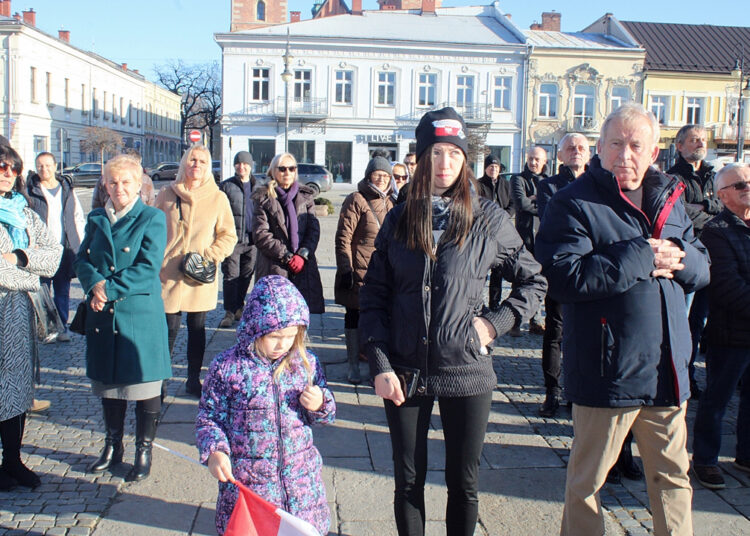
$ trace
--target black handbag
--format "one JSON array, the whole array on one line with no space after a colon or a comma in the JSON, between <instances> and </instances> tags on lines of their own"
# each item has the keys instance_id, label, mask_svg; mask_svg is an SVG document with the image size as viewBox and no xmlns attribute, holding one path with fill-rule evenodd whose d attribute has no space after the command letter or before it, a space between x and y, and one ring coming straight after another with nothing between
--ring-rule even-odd
<instances>
[{"instance_id":1,"label":"black handbag","mask_svg":"<svg viewBox=\"0 0 750 536\"><path fill-rule=\"evenodd\" d=\"M181 270L188 279L204 284L213 283L215 280L217 267L215 262L205 258L196 252L186 253L181 265Z\"/></svg>"},{"instance_id":2,"label":"black handbag","mask_svg":"<svg viewBox=\"0 0 750 536\"><path fill-rule=\"evenodd\" d=\"M215 280L217 267L215 262L205 258L197 252L191 252L186 254L182 261L180 268L184 275L188 278L196 282L203 284L213 283ZM176 204L179 214L179 220L183 221L181 206L181 199L178 195L176 199Z\"/></svg>"},{"instance_id":3,"label":"black handbag","mask_svg":"<svg viewBox=\"0 0 750 536\"><path fill-rule=\"evenodd\" d=\"M70 324L69 329L71 331L78 334L85 335L86 316L87 314L88 304L85 299L78 304L78 305L74 316Z\"/></svg>"}]
</instances>

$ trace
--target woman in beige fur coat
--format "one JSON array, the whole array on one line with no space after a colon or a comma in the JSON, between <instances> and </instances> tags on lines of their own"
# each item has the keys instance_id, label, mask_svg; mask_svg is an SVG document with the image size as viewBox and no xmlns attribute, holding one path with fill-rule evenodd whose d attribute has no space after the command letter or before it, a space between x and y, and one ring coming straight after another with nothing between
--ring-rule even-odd
<instances>
[{"instance_id":1,"label":"woman in beige fur coat","mask_svg":"<svg viewBox=\"0 0 750 536\"><path fill-rule=\"evenodd\" d=\"M201 386L199 378L205 350L205 325L206 313L217 307L218 287L218 278L211 284L201 284L186 278L180 268L185 254L195 251L218 265L232 252L237 241L232 212L226 195L220 191L213 178L210 152L203 146L195 145L188 150L182 158L176 179L169 187L162 189L157 197L155 206L165 212L167 223L167 245L160 275L163 297L167 319L169 347L171 354L180 325L182 311L187 313L188 338L187 345L188 372L186 392L200 398Z\"/></svg>"}]
</instances>

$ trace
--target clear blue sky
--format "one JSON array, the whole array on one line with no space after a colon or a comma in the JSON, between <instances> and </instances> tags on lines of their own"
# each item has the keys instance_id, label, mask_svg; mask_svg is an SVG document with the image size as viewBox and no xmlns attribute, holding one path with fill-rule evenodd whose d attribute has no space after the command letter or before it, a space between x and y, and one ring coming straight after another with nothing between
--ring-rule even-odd
<instances>
[{"instance_id":1,"label":"clear blue sky","mask_svg":"<svg viewBox=\"0 0 750 536\"><path fill-rule=\"evenodd\" d=\"M131 0L127 2L104 2L100 0L12 0L12 12L20 11L33 7L37 14L37 27L55 36L60 28L71 30L71 44L89 50L119 63L124 62L153 79L152 67L173 58L180 58L187 62L203 62L220 59L220 50L213 39L213 33L229 31L230 0ZM512 14L513 21L523 28L540 19L541 12L555 10L562 13L562 31L578 31L608 11L621 20L750 26L750 8L745 0L714 0L710 1L682 0L628 0L617 2L610 0L595 2L580 0L530 2L526 0L501 0L500 7L504 12ZM311 17L312 0L288 0L288 9L301 11L303 20ZM486 5L490 0L443 0L444 7L463 5ZM377 9L377 0L363 0L363 9ZM350 7L352 0L345 0Z\"/></svg>"}]
</instances>

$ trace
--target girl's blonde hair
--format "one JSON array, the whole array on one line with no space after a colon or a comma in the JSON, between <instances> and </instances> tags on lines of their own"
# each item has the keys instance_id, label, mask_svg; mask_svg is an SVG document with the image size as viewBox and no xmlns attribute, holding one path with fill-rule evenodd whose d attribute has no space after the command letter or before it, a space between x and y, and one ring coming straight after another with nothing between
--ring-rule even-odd
<instances>
[{"instance_id":1,"label":"girl's blonde hair","mask_svg":"<svg viewBox=\"0 0 750 536\"><path fill-rule=\"evenodd\" d=\"M306 349L306 326L298 326L298 331L291 347L285 356L281 360L275 370L273 376L274 381L278 381L282 373L290 368L293 360L298 356L303 366L307 373L308 384L312 384L313 374L312 367L307 356ZM256 344L254 348L257 354L259 352Z\"/></svg>"},{"instance_id":2,"label":"girl's blonde hair","mask_svg":"<svg viewBox=\"0 0 750 536\"><path fill-rule=\"evenodd\" d=\"M272 160L267 171L267 174L270 179L267 184L267 192L269 197L273 199L277 199L275 188L278 184L275 178L275 174L282 159L289 158L293 161L293 165L297 166L296 158L290 153L279 153ZM298 172L295 172L295 181L298 180Z\"/></svg>"}]
</instances>

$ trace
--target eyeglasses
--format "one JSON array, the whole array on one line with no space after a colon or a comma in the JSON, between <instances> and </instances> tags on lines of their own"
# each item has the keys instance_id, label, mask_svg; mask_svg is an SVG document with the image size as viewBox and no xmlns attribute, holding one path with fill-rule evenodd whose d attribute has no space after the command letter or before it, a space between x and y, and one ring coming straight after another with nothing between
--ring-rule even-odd
<instances>
[{"instance_id":1,"label":"eyeglasses","mask_svg":"<svg viewBox=\"0 0 750 536\"><path fill-rule=\"evenodd\" d=\"M21 173L21 168L17 165L13 165L3 161L0 161L0 173L6 173L8 169L11 169L14 173L19 174Z\"/></svg>"},{"instance_id":2,"label":"eyeglasses","mask_svg":"<svg viewBox=\"0 0 750 536\"><path fill-rule=\"evenodd\" d=\"M403 175L397 174L394 173L393 176L394 179L398 181L402 181L407 179L408 177L407 175Z\"/></svg>"},{"instance_id":3,"label":"eyeglasses","mask_svg":"<svg viewBox=\"0 0 750 536\"><path fill-rule=\"evenodd\" d=\"M291 172L295 172L297 170L297 166L278 166L277 169L281 172L283 173L287 171Z\"/></svg>"},{"instance_id":4,"label":"eyeglasses","mask_svg":"<svg viewBox=\"0 0 750 536\"><path fill-rule=\"evenodd\" d=\"M743 191L749 188L750 188L750 182L746 181L739 181L732 184L723 187L718 190L723 190L728 188L732 188L737 191Z\"/></svg>"}]
</instances>

